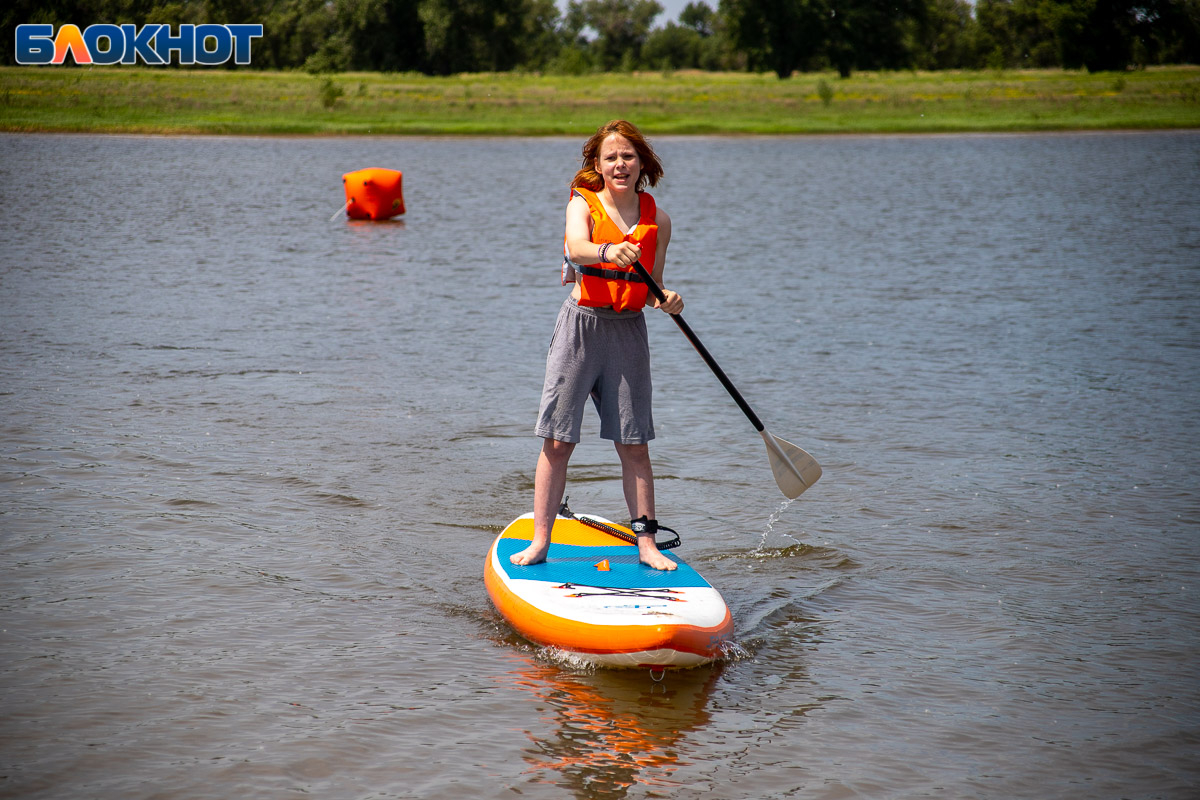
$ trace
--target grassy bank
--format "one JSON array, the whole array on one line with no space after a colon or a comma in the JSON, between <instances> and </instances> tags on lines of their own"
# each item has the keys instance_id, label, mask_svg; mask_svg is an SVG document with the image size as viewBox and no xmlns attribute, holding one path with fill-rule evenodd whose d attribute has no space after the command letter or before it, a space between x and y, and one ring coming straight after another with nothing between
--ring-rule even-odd
<instances>
[{"instance_id":1,"label":"grassy bank","mask_svg":"<svg viewBox=\"0 0 1200 800\"><path fill-rule=\"evenodd\" d=\"M584 134L611 117L627 117L653 133L848 133L1065 130L1200 127L1200 67L1165 67L1118 74L1047 70L992 72L862 72L843 80L832 74L804 74L782 81L771 75L681 72L574 76L514 74L473 74L441 78L407 74L355 73L316 77L302 73L134 68L0 67L0 130L234 134L502 134L507 135Z\"/></svg>"}]
</instances>

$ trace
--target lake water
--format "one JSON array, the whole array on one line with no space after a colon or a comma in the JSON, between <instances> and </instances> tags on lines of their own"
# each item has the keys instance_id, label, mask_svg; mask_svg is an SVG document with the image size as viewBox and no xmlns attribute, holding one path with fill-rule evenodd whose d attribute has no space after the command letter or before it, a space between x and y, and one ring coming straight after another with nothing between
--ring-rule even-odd
<instances>
[{"instance_id":1,"label":"lake water","mask_svg":"<svg viewBox=\"0 0 1200 800\"><path fill-rule=\"evenodd\" d=\"M1197 798L1200 782L1200 133L814 138L657 138L668 180L654 192L675 222L665 281L685 297L687 319L772 432L811 451L826 468L821 482L791 504L777 492L760 438L666 316L652 312L659 519L683 533L682 554L721 590L734 613L739 651L715 667L670 673L579 671L517 638L491 608L482 584L484 554L501 527L531 509L535 419L547 347L558 305L563 210L581 142L575 139L263 139L2 135L0 148L0 796L28 798L718 798ZM590 411L568 478L572 509L624 519L618 460ZM400 222L355 224L340 217L342 173L371 165L404 170L408 213Z\"/></svg>"}]
</instances>

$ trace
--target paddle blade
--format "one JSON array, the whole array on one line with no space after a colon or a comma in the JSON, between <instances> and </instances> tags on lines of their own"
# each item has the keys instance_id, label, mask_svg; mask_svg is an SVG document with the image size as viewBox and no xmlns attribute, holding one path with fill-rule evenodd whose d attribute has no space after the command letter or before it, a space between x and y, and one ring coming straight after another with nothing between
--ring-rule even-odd
<instances>
[{"instance_id":1,"label":"paddle blade","mask_svg":"<svg viewBox=\"0 0 1200 800\"><path fill-rule=\"evenodd\" d=\"M770 463L777 483L783 494L790 499L795 499L814 484L821 476L822 470L818 462L812 456L796 445L774 436L764 429L760 432L766 444Z\"/></svg>"}]
</instances>

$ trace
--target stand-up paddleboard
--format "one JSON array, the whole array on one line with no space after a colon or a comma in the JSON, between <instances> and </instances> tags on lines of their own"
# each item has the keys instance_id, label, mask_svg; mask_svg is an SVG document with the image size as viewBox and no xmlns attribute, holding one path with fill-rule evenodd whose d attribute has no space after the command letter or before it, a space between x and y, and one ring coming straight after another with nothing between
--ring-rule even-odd
<instances>
[{"instance_id":1,"label":"stand-up paddleboard","mask_svg":"<svg viewBox=\"0 0 1200 800\"><path fill-rule=\"evenodd\" d=\"M598 517L571 514L564 506L554 524L548 556L544 563L526 566L512 565L510 556L525 549L533 538L534 522L532 513L517 518L497 537L487 556L484 581L493 604L518 633L536 644L558 648L584 662L607 667L692 667L709 663L722 655L722 646L733 633L732 617L722 597L700 574L678 557L665 554L679 565L675 571L658 571L640 563L636 547L619 536L635 537L629 528Z\"/></svg>"}]
</instances>

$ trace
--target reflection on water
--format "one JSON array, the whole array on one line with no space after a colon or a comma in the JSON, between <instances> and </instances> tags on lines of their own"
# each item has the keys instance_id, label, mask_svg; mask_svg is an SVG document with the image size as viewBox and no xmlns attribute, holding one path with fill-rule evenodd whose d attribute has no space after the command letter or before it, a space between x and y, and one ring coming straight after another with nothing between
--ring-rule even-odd
<instances>
[{"instance_id":1,"label":"reflection on water","mask_svg":"<svg viewBox=\"0 0 1200 800\"><path fill-rule=\"evenodd\" d=\"M532 746L523 754L536 781L570 789L579 800L621 800L636 785L659 787L666 791L681 784L672 776L682 764L677 744L683 736L706 725L711 717L707 709L721 666L669 671L658 680L647 670L572 672L528 658L505 677L512 685L533 695L553 725L553 735L530 735Z\"/></svg>"}]
</instances>

